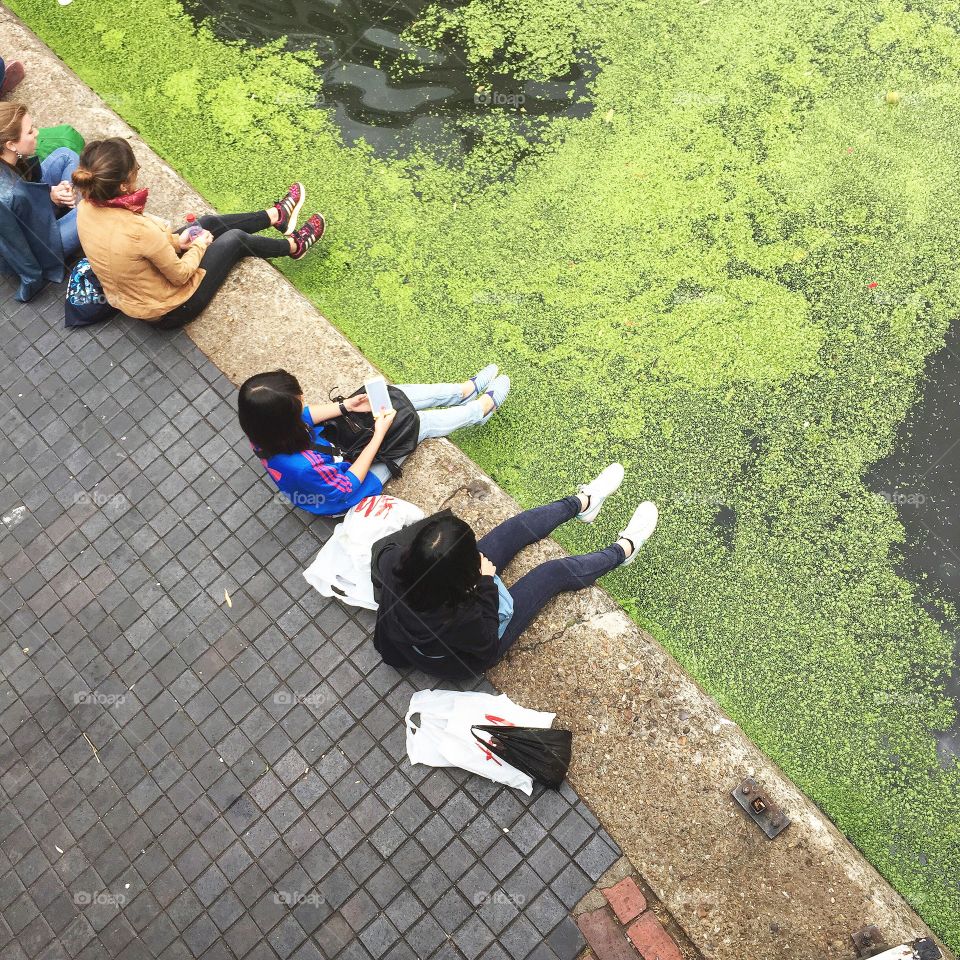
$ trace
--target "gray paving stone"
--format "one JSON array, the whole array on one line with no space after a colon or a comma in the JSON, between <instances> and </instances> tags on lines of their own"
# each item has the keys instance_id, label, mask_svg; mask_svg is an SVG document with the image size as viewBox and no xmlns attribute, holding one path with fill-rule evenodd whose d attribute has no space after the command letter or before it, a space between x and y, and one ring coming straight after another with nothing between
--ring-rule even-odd
<instances>
[{"instance_id":1,"label":"gray paving stone","mask_svg":"<svg viewBox=\"0 0 960 960\"><path fill-rule=\"evenodd\" d=\"M536 787L531 798L455 769L412 768L405 757L402 718L412 693L433 682L419 673L404 677L381 663L370 641L374 616L319 596L299 575L329 537L335 523L278 505L235 420L235 389L182 332L167 336L129 319L67 333L62 325L62 287L50 286L28 305L15 304L9 281L1 280L0 297L9 334L0 352L0 448L9 482L0 493L0 508L25 505L26 515L0 542L0 601L12 611L0 628L0 801L9 813L0 824L0 941L11 960L69 958L298 960L557 957L572 960L584 944L568 912L619 853L568 784L556 792ZM127 903L77 902L77 891L116 893L130 889ZM76 695L123 696L109 706ZM278 890L300 897L283 903Z\"/></svg>"}]
</instances>

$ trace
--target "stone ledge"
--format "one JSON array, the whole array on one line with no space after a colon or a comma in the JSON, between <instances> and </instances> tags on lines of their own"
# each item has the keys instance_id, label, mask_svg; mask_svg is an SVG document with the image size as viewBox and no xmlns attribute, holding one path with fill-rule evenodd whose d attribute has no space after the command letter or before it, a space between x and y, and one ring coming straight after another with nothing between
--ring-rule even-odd
<instances>
[{"instance_id":1,"label":"stone ledge","mask_svg":"<svg viewBox=\"0 0 960 960\"><path fill-rule=\"evenodd\" d=\"M926 925L825 817L684 672L654 639L638 629L603 590L594 589L555 601L490 679L524 706L553 709L576 736L570 780L698 949L719 960L851 958L850 932L874 922L892 944L930 934ZM348 388L374 370L357 349L269 264L249 260L235 271L210 309L188 329L193 340L235 383L260 370L279 364L297 373L309 394L325 396L330 386ZM151 194L151 211L171 219L210 209L204 200L9 11L0 6L0 50L25 62L28 78L17 93L43 126L69 121L87 137L124 135L134 142ZM484 533L518 506L449 441L430 441L415 454L392 491L430 511L448 505ZM767 842L733 805L728 793L747 771L756 777L788 811L794 823L777 841ZM509 582L544 558L563 555L558 545L550 541L527 551L504 578Z\"/></svg>"}]
</instances>

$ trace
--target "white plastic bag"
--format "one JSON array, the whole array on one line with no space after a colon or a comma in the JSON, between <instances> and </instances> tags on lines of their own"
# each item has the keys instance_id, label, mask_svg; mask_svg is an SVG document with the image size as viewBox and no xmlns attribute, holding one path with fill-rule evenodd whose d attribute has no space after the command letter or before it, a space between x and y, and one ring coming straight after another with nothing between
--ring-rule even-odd
<instances>
[{"instance_id":1,"label":"white plastic bag","mask_svg":"<svg viewBox=\"0 0 960 960\"><path fill-rule=\"evenodd\" d=\"M335 596L349 604L373 610L377 609L371 577L371 548L375 542L424 517L423 511L412 503L384 494L366 498L348 511L314 561L304 573L305 579L324 596Z\"/></svg>"},{"instance_id":2,"label":"white plastic bag","mask_svg":"<svg viewBox=\"0 0 960 960\"><path fill-rule=\"evenodd\" d=\"M523 791L529 796L532 792L532 779L494 755L479 744L470 729L475 725L499 725L550 728L556 714L531 710L518 705L504 694L497 696L483 693L434 690L425 690L413 694L406 717L406 744L409 761L439 767L458 767ZM415 724L413 718L418 715L419 723Z\"/></svg>"}]
</instances>

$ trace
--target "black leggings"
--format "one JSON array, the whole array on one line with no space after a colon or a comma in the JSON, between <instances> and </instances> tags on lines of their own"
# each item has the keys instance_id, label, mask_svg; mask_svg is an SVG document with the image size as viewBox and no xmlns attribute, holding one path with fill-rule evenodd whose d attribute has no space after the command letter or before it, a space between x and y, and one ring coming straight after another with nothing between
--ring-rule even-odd
<instances>
[{"instance_id":1,"label":"black leggings","mask_svg":"<svg viewBox=\"0 0 960 960\"><path fill-rule=\"evenodd\" d=\"M207 307L233 267L244 257L277 258L290 255L290 244L286 238L261 237L254 234L271 227L269 216L264 210L253 213L202 216L196 221L215 238L205 252L200 265L207 272L189 299L160 318L156 325L162 329L173 329L181 327L194 319ZM184 225L174 232L178 234L188 227Z\"/></svg>"}]
</instances>

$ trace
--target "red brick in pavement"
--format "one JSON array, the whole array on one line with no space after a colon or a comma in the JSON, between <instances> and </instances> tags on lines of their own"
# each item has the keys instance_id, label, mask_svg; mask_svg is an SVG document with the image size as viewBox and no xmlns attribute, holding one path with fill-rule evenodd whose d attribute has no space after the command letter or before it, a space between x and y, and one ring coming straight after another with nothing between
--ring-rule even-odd
<instances>
[{"instance_id":1,"label":"red brick in pavement","mask_svg":"<svg viewBox=\"0 0 960 960\"><path fill-rule=\"evenodd\" d=\"M648 911L644 914L629 928L627 932L630 939L645 960L683 960L680 950L654 914Z\"/></svg>"},{"instance_id":2,"label":"red brick in pavement","mask_svg":"<svg viewBox=\"0 0 960 960\"><path fill-rule=\"evenodd\" d=\"M604 907L598 910L582 914L576 918L581 931L598 960L637 960L636 952L628 941L622 928L614 919L608 908Z\"/></svg>"},{"instance_id":3,"label":"red brick in pavement","mask_svg":"<svg viewBox=\"0 0 960 960\"><path fill-rule=\"evenodd\" d=\"M602 891L622 924L627 924L641 914L647 907L647 900L632 877L627 877L611 887Z\"/></svg>"}]
</instances>

